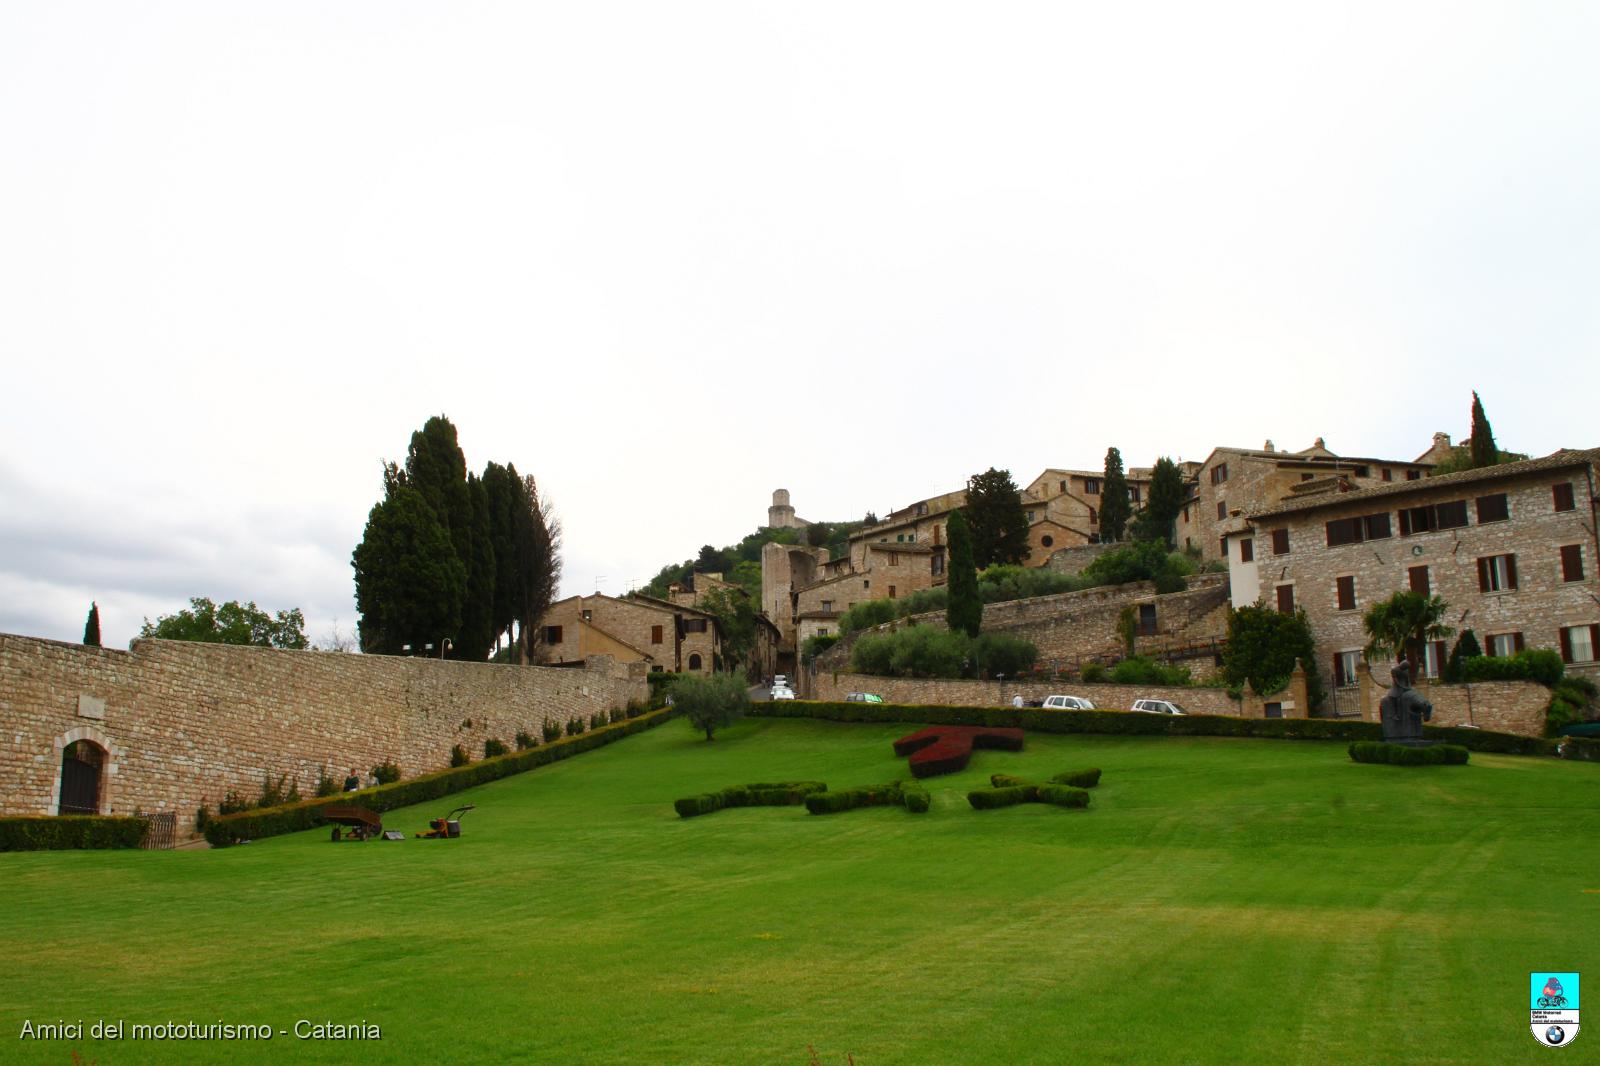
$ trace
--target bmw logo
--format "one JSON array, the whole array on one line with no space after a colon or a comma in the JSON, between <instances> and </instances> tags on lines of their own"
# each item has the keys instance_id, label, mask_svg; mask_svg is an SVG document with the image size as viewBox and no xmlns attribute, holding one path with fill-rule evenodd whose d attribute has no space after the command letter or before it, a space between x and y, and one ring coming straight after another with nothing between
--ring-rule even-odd
<instances>
[{"instance_id":1,"label":"bmw logo","mask_svg":"<svg viewBox=\"0 0 1600 1066\"><path fill-rule=\"evenodd\" d=\"M1558 1025L1552 1025L1547 1030L1545 1035L1548 1044L1554 1046L1563 1043L1565 1036L1564 1029Z\"/></svg>"}]
</instances>

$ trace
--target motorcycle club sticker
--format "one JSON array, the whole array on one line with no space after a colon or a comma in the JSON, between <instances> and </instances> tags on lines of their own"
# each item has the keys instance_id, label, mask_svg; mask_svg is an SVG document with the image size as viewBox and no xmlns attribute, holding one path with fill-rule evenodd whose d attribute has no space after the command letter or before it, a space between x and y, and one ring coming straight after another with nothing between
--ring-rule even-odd
<instances>
[{"instance_id":1,"label":"motorcycle club sticker","mask_svg":"<svg viewBox=\"0 0 1600 1066\"><path fill-rule=\"evenodd\" d=\"M1579 973L1572 972L1534 971L1530 976L1530 1028L1536 1039L1545 1046L1560 1047L1571 1043L1579 1031Z\"/></svg>"}]
</instances>

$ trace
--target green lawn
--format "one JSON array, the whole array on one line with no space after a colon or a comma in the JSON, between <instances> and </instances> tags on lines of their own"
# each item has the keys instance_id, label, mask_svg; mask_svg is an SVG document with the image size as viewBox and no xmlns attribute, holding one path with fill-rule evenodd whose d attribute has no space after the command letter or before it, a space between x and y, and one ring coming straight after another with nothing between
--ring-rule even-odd
<instances>
[{"instance_id":1,"label":"green lawn","mask_svg":"<svg viewBox=\"0 0 1600 1066\"><path fill-rule=\"evenodd\" d=\"M1474 753L1470 767L1402 768L1351 764L1341 743L1030 735L1024 753L977 752L968 772L929 780L934 808L921 817L883 807L818 818L799 808L744 808L681 821L670 807L675 797L752 780L821 779L838 788L906 776L889 743L909 727L748 719L708 744L679 722L459 797L478 804L461 840L331 845L321 830L220 851L0 854L0 1061L67 1063L72 1049L104 1066L148 1062L447 1062L803 1064L814 1044L821 1063L924 1066L1043 1063L1463 1063L1546 1061L1525 1024L1527 973L1536 968L1600 972L1600 766ZM265 1023L288 1030L297 1019L377 1022L380 1042L21 1042L22 1019ZM997 770L1039 776L1089 766L1106 771L1088 812L1034 805L977 813L963 795ZM451 803L389 813L386 826L416 831Z\"/></svg>"}]
</instances>

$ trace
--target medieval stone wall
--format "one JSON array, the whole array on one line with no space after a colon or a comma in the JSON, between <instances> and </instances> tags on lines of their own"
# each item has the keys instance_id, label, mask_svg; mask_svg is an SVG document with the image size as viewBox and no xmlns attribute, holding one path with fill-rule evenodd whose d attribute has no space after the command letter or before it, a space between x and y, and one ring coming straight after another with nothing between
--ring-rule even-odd
<instances>
[{"instance_id":1,"label":"medieval stone wall","mask_svg":"<svg viewBox=\"0 0 1600 1066\"><path fill-rule=\"evenodd\" d=\"M286 775L309 798L321 772L341 782L352 767L364 776L376 764L393 761L406 777L445 768L457 743L478 759L490 737L512 746L519 730L537 737L546 718L560 724L648 697L642 663L624 667L607 658L591 659L586 668L517 667L424 659L281 650L156 640L137 640L127 652L0 634L0 813L51 814L58 808L63 748L77 740L90 740L106 752L100 799L102 813L177 810L182 828L202 803L213 808L230 789L252 799L259 795L264 777Z\"/></svg>"},{"instance_id":2,"label":"medieval stone wall","mask_svg":"<svg viewBox=\"0 0 1600 1066\"><path fill-rule=\"evenodd\" d=\"M1436 683L1423 679L1416 686L1419 693L1433 704L1433 715L1427 724L1434 726L1472 726L1486 730L1529 736L1542 736L1551 690L1532 681L1502 681L1452 684ZM1386 681L1380 682L1368 666L1359 670L1362 719L1381 723L1380 704L1389 687Z\"/></svg>"}]
</instances>

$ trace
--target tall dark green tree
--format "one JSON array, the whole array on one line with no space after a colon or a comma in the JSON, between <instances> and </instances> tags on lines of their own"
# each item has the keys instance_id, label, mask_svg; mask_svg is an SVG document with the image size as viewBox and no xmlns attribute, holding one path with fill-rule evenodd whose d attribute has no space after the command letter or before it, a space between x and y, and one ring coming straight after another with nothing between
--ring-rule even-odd
<instances>
[{"instance_id":1,"label":"tall dark green tree","mask_svg":"<svg viewBox=\"0 0 1600 1066\"><path fill-rule=\"evenodd\" d=\"M469 472L466 483L469 506L464 561L467 579L460 626L454 639L452 657L475 662L486 661L494 648L497 631L494 624L495 584L498 576L487 490L481 480Z\"/></svg>"},{"instance_id":2,"label":"tall dark green tree","mask_svg":"<svg viewBox=\"0 0 1600 1066\"><path fill-rule=\"evenodd\" d=\"M548 500L541 500L535 479L529 475L522 478L522 491L517 514L516 539L518 553L516 599L518 630L518 662L531 662L531 633L554 599L561 573L561 524Z\"/></svg>"},{"instance_id":3,"label":"tall dark green tree","mask_svg":"<svg viewBox=\"0 0 1600 1066\"><path fill-rule=\"evenodd\" d=\"M964 508L951 512L946 527L948 546L947 577L948 589L946 611L947 624L951 632L961 631L971 637L977 637L981 627L983 607L979 594L972 540Z\"/></svg>"},{"instance_id":4,"label":"tall dark green tree","mask_svg":"<svg viewBox=\"0 0 1600 1066\"><path fill-rule=\"evenodd\" d=\"M89 646L101 647L100 624L97 603L92 602L90 611L87 616L82 644Z\"/></svg>"},{"instance_id":5,"label":"tall dark green tree","mask_svg":"<svg viewBox=\"0 0 1600 1066\"><path fill-rule=\"evenodd\" d=\"M1128 485L1120 452L1117 448L1111 446L1106 453L1102 486L1102 498L1099 514L1099 534L1102 542L1116 542L1123 539L1131 513Z\"/></svg>"},{"instance_id":6,"label":"tall dark green tree","mask_svg":"<svg viewBox=\"0 0 1600 1066\"><path fill-rule=\"evenodd\" d=\"M1030 553L1027 517L1022 505L1020 492L1009 472L991 468L983 473L975 475L970 479L965 510L971 538L974 563L979 570L994 564L1020 564L1026 561Z\"/></svg>"},{"instance_id":7,"label":"tall dark green tree","mask_svg":"<svg viewBox=\"0 0 1600 1066\"><path fill-rule=\"evenodd\" d=\"M1229 613L1228 642L1224 655L1223 676L1230 685L1242 686L1247 680L1257 694L1271 694L1287 683L1297 662L1304 665L1309 699L1313 708L1321 703L1323 696L1319 675L1312 665L1315 661L1315 645L1308 620L1303 609L1290 614L1259 606L1247 606Z\"/></svg>"},{"instance_id":8,"label":"tall dark green tree","mask_svg":"<svg viewBox=\"0 0 1600 1066\"><path fill-rule=\"evenodd\" d=\"M1170 549L1175 543L1175 523L1187 495L1182 472L1174 461L1166 457L1160 457L1154 466L1146 505L1134 521L1133 534L1136 540L1161 539Z\"/></svg>"},{"instance_id":9,"label":"tall dark green tree","mask_svg":"<svg viewBox=\"0 0 1600 1066\"><path fill-rule=\"evenodd\" d=\"M371 509L362 541L353 552L357 606L361 616L358 627L363 652L399 655L407 643L415 650L444 638L457 639L467 582L466 568L457 555L448 532L420 491L404 483L391 482L387 497Z\"/></svg>"},{"instance_id":10,"label":"tall dark green tree","mask_svg":"<svg viewBox=\"0 0 1600 1066\"><path fill-rule=\"evenodd\" d=\"M1499 461L1499 453L1494 439L1493 432L1477 393L1474 390L1471 414L1471 436L1469 442L1472 468L1495 466Z\"/></svg>"},{"instance_id":11,"label":"tall dark green tree","mask_svg":"<svg viewBox=\"0 0 1600 1066\"><path fill-rule=\"evenodd\" d=\"M518 513L526 505L523 500L524 486L514 466L488 462L481 479L487 499L491 538L495 563L495 575L491 622L497 642L502 635L512 642L518 614L517 601L519 553L517 543Z\"/></svg>"}]
</instances>

